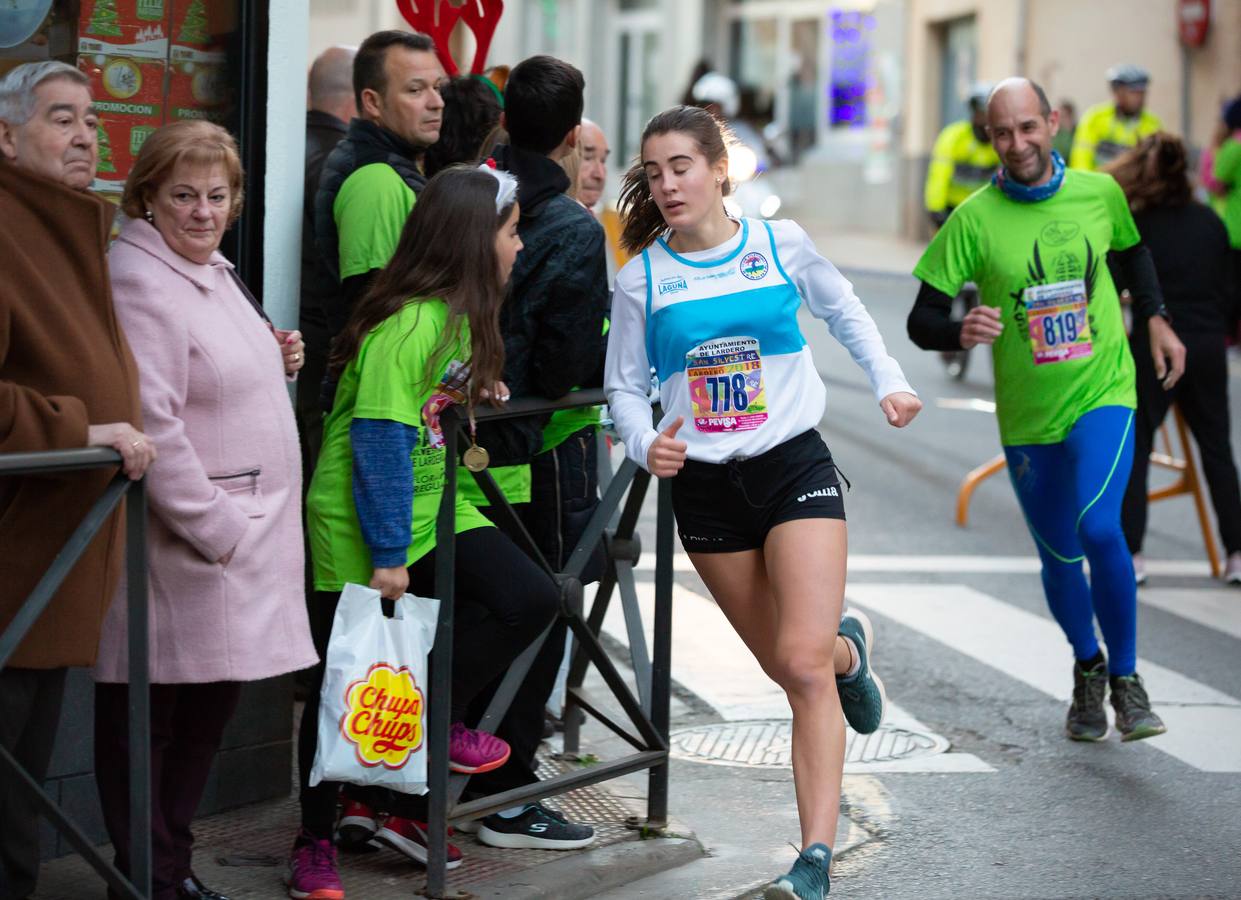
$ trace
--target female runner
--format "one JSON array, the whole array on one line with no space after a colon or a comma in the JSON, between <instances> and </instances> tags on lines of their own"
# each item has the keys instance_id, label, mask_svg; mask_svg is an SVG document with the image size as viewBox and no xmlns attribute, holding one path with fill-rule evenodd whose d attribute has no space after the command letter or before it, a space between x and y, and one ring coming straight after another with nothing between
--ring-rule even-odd
<instances>
[{"instance_id":1,"label":"female runner","mask_svg":"<svg viewBox=\"0 0 1241 900\"><path fill-rule=\"evenodd\" d=\"M858 733L872 733L883 719L883 685L870 670L871 627L860 611L841 616L846 568L846 529L841 486L831 455L816 429L825 413L825 390L796 319L801 304L824 322L867 374L890 425L903 428L922 408L895 360L888 355L877 328L848 283L795 223L730 218L722 203L729 190L725 129L708 111L677 106L654 117L643 132L640 157L625 177L621 199L624 245L636 257L617 275L605 383L613 417L629 457L658 477L672 478L672 500L681 541L712 596L768 675L784 689L793 711L793 766L803 849L790 871L768 885L764 897L821 900L829 890L828 874L838 815L845 740L843 715ZM652 366L657 373L665 417L654 428L648 394Z\"/></svg>"}]
</instances>

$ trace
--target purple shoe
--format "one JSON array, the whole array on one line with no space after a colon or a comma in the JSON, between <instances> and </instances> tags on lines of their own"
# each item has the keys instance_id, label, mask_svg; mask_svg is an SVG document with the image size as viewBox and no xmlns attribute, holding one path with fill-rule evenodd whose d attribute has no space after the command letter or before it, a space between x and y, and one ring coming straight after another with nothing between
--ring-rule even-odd
<instances>
[{"instance_id":1,"label":"purple shoe","mask_svg":"<svg viewBox=\"0 0 1241 900\"><path fill-rule=\"evenodd\" d=\"M511 751L509 745L503 740L491 734L468 728L461 721L452 725L450 734L449 767L451 771L466 774L477 774L491 771L500 767L508 760Z\"/></svg>"},{"instance_id":2,"label":"purple shoe","mask_svg":"<svg viewBox=\"0 0 1241 900\"><path fill-rule=\"evenodd\" d=\"M295 900L344 900L345 894L337 869L336 852L330 841L316 839L303 830L299 835L290 857L286 882L289 897Z\"/></svg>"}]
</instances>

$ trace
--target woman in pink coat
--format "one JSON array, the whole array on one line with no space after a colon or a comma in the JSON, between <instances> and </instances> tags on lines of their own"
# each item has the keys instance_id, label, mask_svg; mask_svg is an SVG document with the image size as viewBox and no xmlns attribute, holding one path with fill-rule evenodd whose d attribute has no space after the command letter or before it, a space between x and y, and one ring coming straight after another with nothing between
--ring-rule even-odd
<instances>
[{"instance_id":1,"label":"woman in pink coat","mask_svg":"<svg viewBox=\"0 0 1241 900\"><path fill-rule=\"evenodd\" d=\"M144 420L160 455L147 474L149 505L148 541L151 608L153 897L222 897L203 886L191 872L191 823L224 729L237 704L242 683L295 671L316 663L305 610L300 505L300 451L287 384L304 362L299 334L274 329L217 247L242 206L242 172L234 141L224 129L206 122L182 121L162 127L144 142L121 203L129 218L108 255L116 310L138 364ZM123 871L129 859L126 604L114 602L105 621L96 671L95 747L96 771L105 821Z\"/></svg>"}]
</instances>

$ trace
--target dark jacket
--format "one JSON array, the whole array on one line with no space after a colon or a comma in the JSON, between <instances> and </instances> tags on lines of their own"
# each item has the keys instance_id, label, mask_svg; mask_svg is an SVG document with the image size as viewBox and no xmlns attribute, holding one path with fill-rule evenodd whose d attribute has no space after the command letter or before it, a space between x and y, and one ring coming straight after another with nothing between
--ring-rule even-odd
<instances>
[{"instance_id":1,"label":"dark jacket","mask_svg":"<svg viewBox=\"0 0 1241 900\"><path fill-rule=\"evenodd\" d=\"M338 192L348 177L356 170L373 163L384 163L392 167L417 195L427 182L417 166L418 149L395 134L370 121L356 118L350 122L346 136L328 156L324 164L315 201L315 237L320 256L328 270L334 283L339 283L339 244L333 209ZM329 333L335 336L344 326L349 314L348 291L335 290L325 304Z\"/></svg>"},{"instance_id":2,"label":"dark jacket","mask_svg":"<svg viewBox=\"0 0 1241 900\"><path fill-rule=\"evenodd\" d=\"M142 428L137 369L114 310L105 252L115 208L106 201L0 163L0 329L0 453L80 448L86 445L89 425L123 422ZM0 478L0 631L4 630L115 473L115 468ZM123 565L124 523L119 509L108 518L9 662L10 666L42 669L94 664L101 626Z\"/></svg>"},{"instance_id":3,"label":"dark jacket","mask_svg":"<svg viewBox=\"0 0 1241 900\"><path fill-rule=\"evenodd\" d=\"M315 241L315 203L322 171L327 157L347 134L347 124L328 113L316 110L308 110L306 120L306 133L303 222L302 235L300 327L309 350L311 342L324 337L322 350L326 351L324 306L335 292L331 272L324 264Z\"/></svg>"},{"instance_id":4,"label":"dark jacket","mask_svg":"<svg viewBox=\"0 0 1241 900\"><path fill-rule=\"evenodd\" d=\"M518 200L521 210L518 229L523 245L513 268L509 298L500 312L506 355L503 379L514 397L559 398L577 387L599 386L605 349L601 337L608 300L604 229L583 206L565 194L570 182L562 167L547 157L504 145L494 152L498 167L514 174L519 181ZM487 435L489 451L502 462L526 462L539 451L548 415L505 422L497 436Z\"/></svg>"},{"instance_id":5,"label":"dark jacket","mask_svg":"<svg viewBox=\"0 0 1241 900\"><path fill-rule=\"evenodd\" d=\"M1147 209L1133 215L1143 242L1150 251L1174 329L1179 333L1200 333L1223 334L1230 331L1236 320L1239 286L1232 283L1232 265L1227 230L1214 211L1199 203L1192 202L1182 206Z\"/></svg>"}]
</instances>

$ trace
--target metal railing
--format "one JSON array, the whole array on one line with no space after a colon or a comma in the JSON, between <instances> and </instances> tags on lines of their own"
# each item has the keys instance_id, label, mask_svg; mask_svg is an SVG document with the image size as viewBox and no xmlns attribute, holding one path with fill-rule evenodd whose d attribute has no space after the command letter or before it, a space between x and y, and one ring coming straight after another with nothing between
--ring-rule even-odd
<instances>
[{"instance_id":1,"label":"metal railing","mask_svg":"<svg viewBox=\"0 0 1241 900\"><path fill-rule=\"evenodd\" d=\"M560 573L547 562L488 472L473 473L501 526L559 584L561 599L560 618L566 621L576 641L567 687L565 747L575 752L579 738L577 709L589 714L636 749L630 755L525 786L462 803L460 798L469 776L450 775L448 766L454 614L455 512L460 441L465 439L463 416L453 407L443 414L447 462L443 496L437 522L436 593L441 602L431 668L429 748L430 829L426 897L446 898L447 825L643 770L650 770L645 827L659 832L667 823L673 526L669 482L658 480L653 657L647 656L633 573L642 548L635 529L652 476L627 459L602 487L603 495ZM632 691L598 637L612 595L619 585L625 615L638 696ZM603 404L602 390L577 391L558 401L534 399L514 401L501 408L476 410L477 421L494 421ZM492 731L502 720L555 621L512 664L477 727ZM606 568L589 615L585 616L582 573L602 539L606 555ZM593 665L630 721L627 727L582 686L589 665Z\"/></svg>"},{"instance_id":2,"label":"metal railing","mask_svg":"<svg viewBox=\"0 0 1241 900\"><path fill-rule=\"evenodd\" d=\"M85 516L0 637L0 671L8 663L31 628L47 608L59 587L122 500L126 500L126 557L128 593L130 804L131 850L129 879L108 863L82 831L4 747L0 745L0 769L6 769L35 800L43 814L120 897L130 900L145 900L151 896L150 761L147 572L146 553L146 495L143 481L132 481L119 471ZM0 454L0 477L56 473L117 466L122 459L116 451L103 448L78 449L29 453Z\"/></svg>"}]
</instances>

